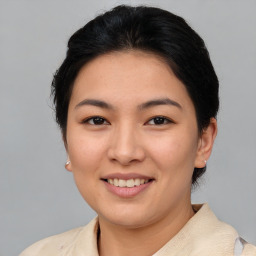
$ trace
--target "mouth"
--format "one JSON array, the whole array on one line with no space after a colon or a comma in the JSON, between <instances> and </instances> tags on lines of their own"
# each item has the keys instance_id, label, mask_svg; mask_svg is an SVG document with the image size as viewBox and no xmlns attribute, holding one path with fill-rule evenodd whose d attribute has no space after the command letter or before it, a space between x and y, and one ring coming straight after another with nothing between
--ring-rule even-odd
<instances>
[{"instance_id":1,"label":"mouth","mask_svg":"<svg viewBox=\"0 0 256 256\"><path fill-rule=\"evenodd\" d=\"M141 185L146 184L154 180L152 179L142 179L138 178L125 180L123 179L113 178L115 179L102 179L106 182L116 187L127 188L131 188L136 187Z\"/></svg>"},{"instance_id":2,"label":"mouth","mask_svg":"<svg viewBox=\"0 0 256 256\"><path fill-rule=\"evenodd\" d=\"M105 177L101 179L104 183L108 191L114 194L119 197L125 198L129 198L134 197L138 195L143 191L147 190L152 185L155 180L153 178L136 174L128 174L124 175L118 174L114 174L107 177Z\"/></svg>"}]
</instances>

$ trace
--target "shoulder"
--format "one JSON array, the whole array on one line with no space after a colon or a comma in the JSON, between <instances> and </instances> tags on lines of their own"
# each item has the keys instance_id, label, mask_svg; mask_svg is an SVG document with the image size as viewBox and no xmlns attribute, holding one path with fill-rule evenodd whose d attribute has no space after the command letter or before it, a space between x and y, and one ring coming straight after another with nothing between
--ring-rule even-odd
<instances>
[{"instance_id":1,"label":"shoulder","mask_svg":"<svg viewBox=\"0 0 256 256\"><path fill-rule=\"evenodd\" d=\"M85 226L76 228L60 234L48 237L37 242L33 244L23 251L20 255L21 256L46 256L44 255L51 256L66 255L65 252L70 251L72 251L73 248L80 240L82 236L84 240L85 239L92 240L95 232L94 232L96 224L97 224L97 220L95 217L90 223Z\"/></svg>"},{"instance_id":2,"label":"shoulder","mask_svg":"<svg viewBox=\"0 0 256 256\"><path fill-rule=\"evenodd\" d=\"M62 248L64 246L72 241L74 241L83 228L84 227L79 227L63 233L45 238L33 244L23 251L20 255L21 256L50 255L58 255L58 254Z\"/></svg>"},{"instance_id":3,"label":"shoulder","mask_svg":"<svg viewBox=\"0 0 256 256\"><path fill-rule=\"evenodd\" d=\"M191 219L191 224L193 224L191 229L195 228L195 231L193 235L198 244L201 250L205 252L201 255L231 255L252 256L256 256L256 247L253 245L248 243L241 238L235 228L226 223L219 220L216 216L211 210L207 203L203 205L195 205L194 208L198 211L196 215ZM209 248L211 248L211 252L209 252Z\"/></svg>"},{"instance_id":4,"label":"shoulder","mask_svg":"<svg viewBox=\"0 0 256 256\"><path fill-rule=\"evenodd\" d=\"M247 243L248 244L245 244L242 256L256 256L256 246L255 246L251 244Z\"/></svg>"}]
</instances>

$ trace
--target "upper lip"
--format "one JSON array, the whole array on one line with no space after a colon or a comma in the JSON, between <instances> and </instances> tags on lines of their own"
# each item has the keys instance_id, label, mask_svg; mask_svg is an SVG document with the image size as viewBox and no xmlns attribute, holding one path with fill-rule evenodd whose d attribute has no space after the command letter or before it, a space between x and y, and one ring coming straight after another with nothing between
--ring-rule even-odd
<instances>
[{"instance_id":1,"label":"upper lip","mask_svg":"<svg viewBox=\"0 0 256 256\"><path fill-rule=\"evenodd\" d=\"M154 179L153 177L140 174L136 173L113 173L102 177L101 179L105 180L110 179L116 179L114 178L126 180L133 179L142 179L149 180Z\"/></svg>"}]
</instances>

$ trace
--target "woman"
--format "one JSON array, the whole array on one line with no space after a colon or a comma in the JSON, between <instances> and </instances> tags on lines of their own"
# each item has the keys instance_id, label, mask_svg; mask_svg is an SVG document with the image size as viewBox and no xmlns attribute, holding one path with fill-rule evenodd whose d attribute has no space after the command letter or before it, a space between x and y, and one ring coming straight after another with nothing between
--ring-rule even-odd
<instances>
[{"instance_id":1,"label":"woman","mask_svg":"<svg viewBox=\"0 0 256 256\"><path fill-rule=\"evenodd\" d=\"M210 156L217 130L216 117L219 105L218 94L218 80L211 63L208 52L202 39L186 23L182 18L157 8L118 6L111 11L97 17L75 33L69 40L66 58L54 77L52 88L56 110L56 119L61 129L68 157L66 169L72 172L79 191L88 204L97 212L98 216L87 225L40 241L23 252L21 256L54 255L101 255L184 255L256 255L256 248L242 240L233 228L217 219L207 204L201 205L191 205L191 187L197 183L198 179L206 170L206 163Z\"/></svg>"}]
</instances>

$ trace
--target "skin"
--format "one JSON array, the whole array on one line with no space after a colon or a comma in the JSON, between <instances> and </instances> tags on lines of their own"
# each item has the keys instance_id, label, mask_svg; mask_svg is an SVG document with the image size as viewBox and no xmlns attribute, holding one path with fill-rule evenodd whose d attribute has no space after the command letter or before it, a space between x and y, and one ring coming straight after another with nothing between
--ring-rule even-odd
<instances>
[{"instance_id":1,"label":"skin","mask_svg":"<svg viewBox=\"0 0 256 256\"><path fill-rule=\"evenodd\" d=\"M194 214L191 204L191 178L195 167L201 168L205 166L205 161L209 158L217 130L216 120L212 118L209 126L202 133L198 132L195 109L184 85L177 78L167 64L159 57L150 53L132 50L107 54L98 57L85 65L80 71L75 81L68 112L66 147L70 163L66 168L73 173L76 184L82 196L87 202L98 214L101 234L98 243L99 255L151 255L157 251L179 231ZM133 197L122 197L110 192L102 178L112 174L118 174L144 175L152 179L148 187ZM145 107L145 102L168 98L178 104L155 104ZM99 100L111 105L111 109L89 103L80 103L88 99ZM160 119L160 124L156 124L156 116L163 116L167 119ZM89 119L99 115L102 119Z\"/></svg>"}]
</instances>

